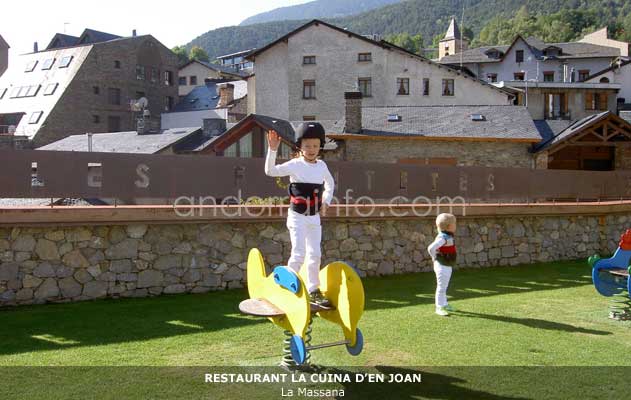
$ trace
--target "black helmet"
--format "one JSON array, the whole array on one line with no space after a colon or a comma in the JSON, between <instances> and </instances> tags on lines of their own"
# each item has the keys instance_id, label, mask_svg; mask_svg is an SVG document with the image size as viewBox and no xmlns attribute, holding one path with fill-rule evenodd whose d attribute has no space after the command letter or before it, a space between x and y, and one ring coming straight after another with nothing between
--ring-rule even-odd
<instances>
[{"instance_id":1,"label":"black helmet","mask_svg":"<svg viewBox=\"0 0 631 400\"><path fill-rule=\"evenodd\" d=\"M324 148L325 142L325 131L323 127L320 123L314 122L305 122L300 125L296 131L296 139L295 143L298 148L301 148L301 139L320 139L320 148Z\"/></svg>"}]
</instances>

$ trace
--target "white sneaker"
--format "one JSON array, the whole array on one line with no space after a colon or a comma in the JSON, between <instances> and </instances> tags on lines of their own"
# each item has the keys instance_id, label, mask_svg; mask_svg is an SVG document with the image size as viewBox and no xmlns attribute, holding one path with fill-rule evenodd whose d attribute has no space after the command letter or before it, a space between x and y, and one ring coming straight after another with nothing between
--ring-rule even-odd
<instances>
[{"instance_id":1,"label":"white sneaker","mask_svg":"<svg viewBox=\"0 0 631 400\"><path fill-rule=\"evenodd\" d=\"M436 311L434 312L438 315L443 316L448 316L449 314L447 310L443 307L436 307Z\"/></svg>"}]
</instances>

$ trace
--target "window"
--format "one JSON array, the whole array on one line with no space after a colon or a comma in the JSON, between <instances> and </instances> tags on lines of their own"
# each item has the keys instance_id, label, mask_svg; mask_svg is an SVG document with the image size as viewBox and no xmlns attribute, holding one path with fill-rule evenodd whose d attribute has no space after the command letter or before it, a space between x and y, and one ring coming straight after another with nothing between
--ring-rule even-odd
<instances>
[{"instance_id":1,"label":"window","mask_svg":"<svg viewBox=\"0 0 631 400\"><path fill-rule=\"evenodd\" d=\"M607 93L591 93L587 92L589 93L585 93L585 110L591 110L606 111L608 108L608 99Z\"/></svg>"},{"instance_id":2,"label":"window","mask_svg":"<svg viewBox=\"0 0 631 400\"><path fill-rule=\"evenodd\" d=\"M543 74L544 82L554 82L554 72L552 71L544 71Z\"/></svg>"},{"instance_id":3,"label":"window","mask_svg":"<svg viewBox=\"0 0 631 400\"><path fill-rule=\"evenodd\" d=\"M452 79L443 79L442 88L443 86L442 95L445 96L454 96L455 92L454 84L454 80Z\"/></svg>"},{"instance_id":4,"label":"window","mask_svg":"<svg viewBox=\"0 0 631 400\"><path fill-rule=\"evenodd\" d=\"M277 154L278 158L283 159L288 159L291 157L292 153L292 149L290 146L283 142L281 142L278 153Z\"/></svg>"},{"instance_id":5,"label":"window","mask_svg":"<svg viewBox=\"0 0 631 400\"><path fill-rule=\"evenodd\" d=\"M601 111L607 111L607 93L598 93L597 98L597 102L598 110Z\"/></svg>"},{"instance_id":6,"label":"window","mask_svg":"<svg viewBox=\"0 0 631 400\"><path fill-rule=\"evenodd\" d=\"M315 116L311 115L312 116L307 115L305 116L303 116L303 121L314 121L316 120Z\"/></svg>"},{"instance_id":7,"label":"window","mask_svg":"<svg viewBox=\"0 0 631 400\"><path fill-rule=\"evenodd\" d=\"M370 53L359 53L358 56L358 62L368 62L372 61L372 54Z\"/></svg>"},{"instance_id":8,"label":"window","mask_svg":"<svg viewBox=\"0 0 631 400\"><path fill-rule=\"evenodd\" d=\"M117 88L108 88L108 103L111 105L120 105L121 103L121 90Z\"/></svg>"},{"instance_id":9,"label":"window","mask_svg":"<svg viewBox=\"0 0 631 400\"><path fill-rule=\"evenodd\" d=\"M316 91L315 81L311 80L307 80L303 81L303 99L314 99L316 98L316 94L315 89Z\"/></svg>"},{"instance_id":10,"label":"window","mask_svg":"<svg viewBox=\"0 0 631 400\"><path fill-rule=\"evenodd\" d=\"M523 62L524 60L524 51L522 50L516 50L516 62L519 63Z\"/></svg>"},{"instance_id":11,"label":"window","mask_svg":"<svg viewBox=\"0 0 631 400\"><path fill-rule=\"evenodd\" d=\"M604 78L601 78L599 82L602 83L610 83L609 79L606 77L602 77Z\"/></svg>"},{"instance_id":12,"label":"window","mask_svg":"<svg viewBox=\"0 0 631 400\"><path fill-rule=\"evenodd\" d=\"M371 78L359 78L358 81L358 88L362 95L362 97L372 97L372 82Z\"/></svg>"},{"instance_id":13,"label":"window","mask_svg":"<svg viewBox=\"0 0 631 400\"><path fill-rule=\"evenodd\" d=\"M449 46L447 43L445 46L445 54L447 57L450 53L449 52Z\"/></svg>"},{"instance_id":14,"label":"window","mask_svg":"<svg viewBox=\"0 0 631 400\"><path fill-rule=\"evenodd\" d=\"M253 150L252 141L252 134L247 134L238 141L234 143L224 150L223 155L225 157L252 157Z\"/></svg>"},{"instance_id":15,"label":"window","mask_svg":"<svg viewBox=\"0 0 631 400\"><path fill-rule=\"evenodd\" d=\"M20 87L17 97L19 98L26 97L28 92L30 88L30 86L24 86Z\"/></svg>"},{"instance_id":16,"label":"window","mask_svg":"<svg viewBox=\"0 0 631 400\"><path fill-rule=\"evenodd\" d=\"M55 61L55 58L49 58L51 59L46 59L43 64L41 69L44 70L50 70L52 67Z\"/></svg>"},{"instance_id":17,"label":"window","mask_svg":"<svg viewBox=\"0 0 631 400\"><path fill-rule=\"evenodd\" d=\"M252 136L253 135L249 134L241 138L238 143L239 143L239 157L252 157Z\"/></svg>"},{"instance_id":18,"label":"window","mask_svg":"<svg viewBox=\"0 0 631 400\"><path fill-rule=\"evenodd\" d=\"M98 115L93 115L92 118L94 124L99 124L100 122L100 116Z\"/></svg>"},{"instance_id":19,"label":"window","mask_svg":"<svg viewBox=\"0 0 631 400\"><path fill-rule=\"evenodd\" d=\"M186 86L187 82L187 78L185 77L179 77L178 80L178 85L181 86Z\"/></svg>"},{"instance_id":20,"label":"window","mask_svg":"<svg viewBox=\"0 0 631 400\"><path fill-rule=\"evenodd\" d=\"M397 95L409 95L409 78L397 78Z\"/></svg>"},{"instance_id":21,"label":"window","mask_svg":"<svg viewBox=\"0 0 631 400\"><path fill-rule=\"evenodd\" d=\"M488 82L492 83L497 82L497 74L495 73L488 73L487 76L487 82Z\"/></svg>"},{"instance_id":22,"label":"window","mask_svg":"<svg viewBox=\"0 0 631 400\"><path fill-rule=\"evenodd\" d=\"M189 79L189 85L194 86L192 85L197 85L197 76L190 76Z\"/></svg>"},{"instance_id":23,"label":"window","mask_svg":"<svg viewBox=\"0 0 631 400\"><path fill-rule=\"evenodd\" d=\"M316 64L316 56L304 56L303 59L303 65L311 65Z\"/></svg>"},{"instance_id":24,"label":"window","mask_svg":"<svg viewBox=\"0 0 631 400\"><path fill-rule=\"evenodd\" d=\"M114 68L116 69L120 69L121 67L121 62L119 60L115 60L114 63Z\"/></svg>"},{"instance_id":25,"label":"window","mask_svg":"<svg viewBox=\"0 0 631 400\"><path fill-rule=\"evenodd\" d=\"M38 62L37 60L33 60L27 64L24 72L32 72L35 68L37 66Z\"/></svg>"},{"instance_id":26,"label":"window","mask_svg":"<svg viewBox=\"0 0 631 400\"><path fill-rule=\"evenodd\" d=\"M120 130L120 122L121 120L119 116L108 116L108 132L119 132Z\"/></svg>"},{"instance_id":27,"label":"window","mask_svg":"<svg viewBox=\"0 0 631 400\"><path fill-rule=\"evenodd\" d=\"M43 116L43 111L38 111L32 113L29 119L29 124L37 124L41 118L42 114Z\"/></svg>"},{"instance_id":28,"label":"window","mask_svg":"<svg viewBox=\"0 0 631 400\"><path fill-rule=\"evenodd\" d=\"M41 85L33 85L29 87L25 97L35 97L38 93L41 87Z\"/></svg>"},{"instance_id":29,"label":"window","mask_svg":"<svg viewBox=\"0 0 631 400\"><path fill-rule=\"evenodd\" d=\"M10 98L17 98L21 89L21 87L14 87L12 91L11 90Z\"/></svg>"},{"instance_id":30,"label":"window","mask_svg":"<svg viewBox=\"0 0 631 400\"><path fill-rule=\"evenodd\" d=\"M100 94L100 90L99 86L93 86L92 89L93 89L93 93L94 95L98 95Z\"/></svg>"},{"instance_id":31,"label":"window","mask_svg":"<svg viewBox=\"0 0 631 400\"><path fill-rule=\"evenodd\" d=\"M135 96L136 99L140 99L141 97L145 97L145 92L141 91L136 91Z\"/></svg>"},{"instance_id":32,"label":"window","mask_svg":"<svg viewBox=\"0 0 631 400\"><path fill-rule=\"evenodd\" d=\"M173 83L173 76L171 71L164 71L164 84L167 86L171 86Z\"/></svg>"},{"instance_id":33,"label":"window","mask_svg":"<svg viewBox=\"0 0 631 400\"><path fill-rule=\"evenodd\" d=\"M52 83L47 85L43 93L45 96L54 94L59 84L57 83Z\"/></svg>"},{"instance_id":34,"label":"window","mask_svg":"<svg viewBox=\"0 0 631 400\"><path fill-rule=\"evenodd\" d=\"M151 83L157 83L159 80L159 71L157 68L153 67L151 69Z\"/></svg>"},{"instance_id":35,"label":"window","mask_svg":"<svg viewBox=\"0 0 631 400\"><path fill-rule=\"evenodd\" d=\"M429 79L430 78L423 78L423 88L422 86L424 96L428 96L430 94Z\"/></svg>"},{"instance_id":36,"label":"window","mask_svg":"<svg viewBox=\"0 0 631 400\"><path fill-rule=\"evenodd\" d=\"M166 96L165 99L165 111L170 111L173 107L174 100L172 96Z\"/></svg>"},{"instance_id":37,"label":"window","mask_svg":"<svg viewBox=\"0 0 631 400\"><path fill-rule=\"evenodd\" d=\"M523 81L524 79L525 73L523 72L515 72L514 75L514 80L517 81Z\"/></svg>"},{"instance_id":38,"label":"window","mask_svg":"<svg viewBox=\"0 0 631 400\"><path fill-rule=\"evenodd\" d=\"M137 65L136 68L136 79L139 80L145 80L145 67L141 65Z\"/></svg>"},{"instance_id":39,"label":"window","mask_svg":"<svg viewBox=\"0 0 631 400\"><path fill-rule=\"evenodd\" d=\"M586 80L589 76L589 70L579 70L578 73L578 78L579 82L582 82Z\"/></svg>"},{"instance_id":40,"label":"window","mask_svg":"<svg viewBox=\"0 0 631 400\"><path fill-rule=\"evenodd\" d=\"M57 68L67 68L70 64L73 58L73 56L65 56L63 57L62 57L59 63L59 67Z\"/></svg>"}]
</instances>

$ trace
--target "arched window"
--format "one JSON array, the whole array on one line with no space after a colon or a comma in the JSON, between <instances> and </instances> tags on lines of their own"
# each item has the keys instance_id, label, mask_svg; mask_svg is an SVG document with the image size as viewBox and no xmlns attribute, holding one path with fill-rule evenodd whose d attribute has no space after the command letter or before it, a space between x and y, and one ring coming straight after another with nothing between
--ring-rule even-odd
<instances>
[{"instance_id":1,"label":"arched window","mask_svg":"<svg viewBox=\"0 0 631 400\"><path fill-rule=\"evenodd\" d=\"M606 77L602 77L604 78L601 78L599 82L602 83L610 83L609 79Z\"/></svg>"}]
</instances>

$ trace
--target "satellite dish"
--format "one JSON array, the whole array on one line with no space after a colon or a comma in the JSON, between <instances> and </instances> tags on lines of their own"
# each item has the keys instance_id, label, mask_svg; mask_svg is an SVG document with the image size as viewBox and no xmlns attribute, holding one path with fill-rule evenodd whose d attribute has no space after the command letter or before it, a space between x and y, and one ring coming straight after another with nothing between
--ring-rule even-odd
<instances>
[{"instance_id":1,"label":"satellite dish","mask_svg":"<svg viewBox=\"0 0 631 400\"><path fill-rule=\"evenodd\" d=\"M146 97L142 97L137 100L133 101L132 99L131 103L131 107L132 111L141 111L147 108L148 106L148 100Z\"/></svg>"}]
</instances>

